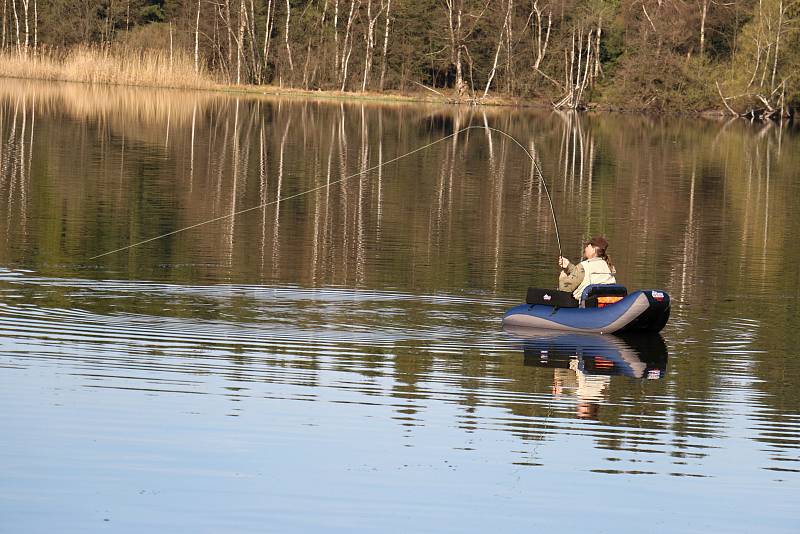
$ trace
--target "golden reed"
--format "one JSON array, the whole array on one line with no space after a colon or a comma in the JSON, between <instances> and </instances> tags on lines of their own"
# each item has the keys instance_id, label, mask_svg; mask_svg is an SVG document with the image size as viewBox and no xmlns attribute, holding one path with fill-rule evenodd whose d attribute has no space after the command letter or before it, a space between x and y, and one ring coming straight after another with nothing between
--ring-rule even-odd
<instances>
[{"instance_id":1,"label":"golden reed","mask_svg":"<svg viewBox=\"0 0 800 534\"><path fill-rule=\"evenodd\" d=\"M56 50L42 49L35 53L19 54L13 49L0 53L0 76L6 77L60 81L69 81L104 84L181 88L210 88L218 85L202 67L196 73L193 57L183 52L170 53L158 50L146 50L126 49L110 50L97 47L78 46L65 52Z\"/></svg>"}]
</instances>

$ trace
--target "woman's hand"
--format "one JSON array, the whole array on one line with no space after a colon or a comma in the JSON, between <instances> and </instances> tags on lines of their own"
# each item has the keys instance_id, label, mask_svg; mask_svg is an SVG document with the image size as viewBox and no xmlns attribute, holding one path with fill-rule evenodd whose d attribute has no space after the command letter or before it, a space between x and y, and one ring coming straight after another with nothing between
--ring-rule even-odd
<instances>
[{"instance_id":1,"label":"woman's hand","mask_svg":"<svg viewBox=\"0 0 800 534\"><path fill-rule=\"evenodd\" d=\"M567 258L563 257L560 256L558 262L559 266L563 269L567 269L570 263L570 262Z\"/></svg>"}]
</instances>

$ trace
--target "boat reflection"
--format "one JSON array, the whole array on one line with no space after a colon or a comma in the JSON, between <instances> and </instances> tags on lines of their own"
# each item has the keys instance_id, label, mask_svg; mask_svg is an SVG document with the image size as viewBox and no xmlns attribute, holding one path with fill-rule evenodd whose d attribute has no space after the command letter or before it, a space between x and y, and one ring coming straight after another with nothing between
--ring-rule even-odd
<instances>
[{"instance_id":1,"label":"boat reflection","mask_svg":"<svg viewBox=\"0 0 800 534\"><path fill-rule=\"evenodd\" d=\"M597 419L600 404L606 397L612 376L619 375L645 380L657 380L665 375L668 356L668 350L662 337L658 334L614 336L586 333L564 332L514 327L504 327L506 332L519 339L524 349L524 365L554 369L552 392L555 397L569 396L578 399L576 410L578 417Z\"/></svg>"}]
</instances>

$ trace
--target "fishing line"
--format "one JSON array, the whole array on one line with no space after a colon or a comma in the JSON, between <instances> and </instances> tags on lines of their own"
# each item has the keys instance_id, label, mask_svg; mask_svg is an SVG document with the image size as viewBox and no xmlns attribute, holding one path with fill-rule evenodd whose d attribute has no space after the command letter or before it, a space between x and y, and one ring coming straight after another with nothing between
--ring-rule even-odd
<instances>
[{"instance_id":1,"label":"fishing line","mask_svg":"<svg viewBox=\"0 0 800 534\"><path fill-rule=\"evenodd\" d=\"M248 212L260 209L306 195L338 184L358 176L362 176L383 166L393 163L445 141L469 130L476 129L493 131L504 136L520 147L528 156L537 172L539 180L543 187L551 210L560 257L562 256L562 252L557 220L549 190L540 167L528 149L519 142L516 138L502 130L490 126L470 125L441 138L389 160L364 170L314 188L248 208L207 220L147 239L88 258L92 260L120 252L208 224L231 218Z\"/></svg>"}]
</instances>

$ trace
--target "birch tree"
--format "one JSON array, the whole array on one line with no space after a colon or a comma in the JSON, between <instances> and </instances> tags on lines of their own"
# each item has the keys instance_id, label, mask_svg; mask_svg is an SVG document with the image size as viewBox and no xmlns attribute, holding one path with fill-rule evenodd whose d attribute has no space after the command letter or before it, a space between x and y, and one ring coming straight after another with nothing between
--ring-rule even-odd
<instances>
[{"instance_id":1,"label":"birch tree","mask_svg":"<svg viewBox=\"0 0 800 534\"><path fill-rule=\"evenodd\" d=\"M500 53L504 38L506 34L510 35L511 15L513 8L513 0L506 0L506 8L503 26L500 32L494 58L494 62L491 69L482 98L486 98L496 73ZM511 54L509 41L509 49L508 54Z\"/></svg>"},{"instance_id":2,"label":"birch tree","mask_svg":"<svg viewBox=\"0 0 800 534\"><path fill-rule=\"evenodd\" d=\"M381 71L379 85L379 89L383 92L387 62L387 54L389 38L391 7L392 0L387 0L385 15L385 24L383 45L382 54Z\"/></svg>"},{"instance_id":3,"label":"birch tree","mask_svg":"<svg viewBox=\"0 0 800 534\"><path fill-rule=\"evenodd\" d=\"M589 29L585 36L583 27L578 27L577 32L573 29L569 49L565 48L564 53L565 63L564 67L565 73L565 83L566 93L553 105L557 109L564 108L577 109L583 106L583 95L590 81L590 74L594 69L594 57L595 43L594 39L595 33L594 28Z\"/></svg>"},{"instance_id":4,"label":"birch tree","mask_svg":"<svg viewBox=\"0 0 800 534\"><path fill-rule=\"evenodd\" d=\"M23 55L27 56L29 51L30 34L29 21L29 8L30 0L21 0L23 7L24 20L25 30L25 37L23 49L24 54Z\"/></svg>"},{"instance_id":5,"label":"birch tree","mask_svg":"<svg viewBox=\"0 0 800 534\"><path fill-rule=\"evenodd\" d=\"M244 0L240 0L239 11L238 16L239 20L236 44L237 48L237 68L236 83L237 85L241 84L241 72L243 57L243 52L245 28L246 20L245 22L246 9Z\"/></svg>"},{"instance_id":6,"label":"birch tree","mask_svg":"<svg viewBox=\"0 0 800 534\"><path fill-rule=\"evenodd\" d=\"M699 53L700 57L704 57L705 45L705 39L706 23L709 7L712 3L711 0L698 0L698 6L700 10L700 21L699 44Z\"/></svg>"},{"instance_id":7,"label":"birch tree","mask_svg":"<svg viewBox=\"0 0 800 534\"><path fill-rule=\"evenodd\" d=\"M451 62L455 68L455 87L456 97L459 101L466 92L466 85L464 81L462 68L463 32L463 4L464 0L443 0L446 7L448 19L448 27L450 39L450 48Z\"/></svg>"},{"instance_id":8,"label":"birch tree","mask_svg":"<svg viewBox=\"0 0 800 534\"><path fill-rule=\"evenodd\" d=\"M361 4L359 0L351 0L347 23L341 54L341 59L340 90L344 91L346 87L349 63L352 52L354 36L353 37L354 28L354 24L357 14L356 6Z\"/></svg>"},{"instance_id":9,"label":"birch tree","mask_svg":"<svg viewBox=\"0 0 800 534\"><path fill-rule=\"evenodd\" d=\"M195 26L195 39L194 58L195 74L199 73L199 30L201 7L201 0L198 0L197 5L196 17Z\"/></svg>"},{"instance_id":10,"label":"birch tree","mask_svg":"<svg viewBox=\"0 0 800 534\"><path fill-rule=\"evenodd\" d=\"M278 0L266 0L267 10L265 18L265 32L262 57L265 73L269 67L269 53L270 51L272 34L274 29L275 13L275 2Z\"/></svg>"},{"instance_id":11,"label":"birch tree","mask_svg":"<svg viewBox=\"0 0 800 534\"><path fill-rule=\"evenodd\" d=\"M288 61L290 69L290 73L294 73L294 67L292 59L292 54L290 42L290 29L291 9L290 0L286 0L286 13L285 36L285 41Z\"/></svg>"},{"instance_id":12,"label":"birch tree","mask_svg":"<svg viewBox=\"0 0 800 534\"><path fill-rule=\"evenodd\" d=\"M7 44L7 31L8 15L7 17L8 0L3 0L2 28L0 38L0 50L5 51Z\"/></svg>"},{"instance_id":13,"label":"birch tree","mask_svg":"<svg viewBox=\"0 0 800 534\"><path fill-rule=\"evenodd\" d=\"M22 58L22 48L20 38L20 28L18 12L17 11L16 0L12 0L12 5L15 24L16 36L16 44L18 55Z\"/></svg>"},{"instance_id":14,"label":"birch tree","mask_svg":"<svg viewBox=\"0 0 800 534\"><path fill-rule=\"evenodd\" d=\"M375 26L383 10L383 6L382 5L373 18L372 11L372 0L367 0L367 24L368 22L366 37L365 63L361 91L364 92L367 86L370 73L372 66L375 45L374 32Z\"/></svg>"}]
</instances>

